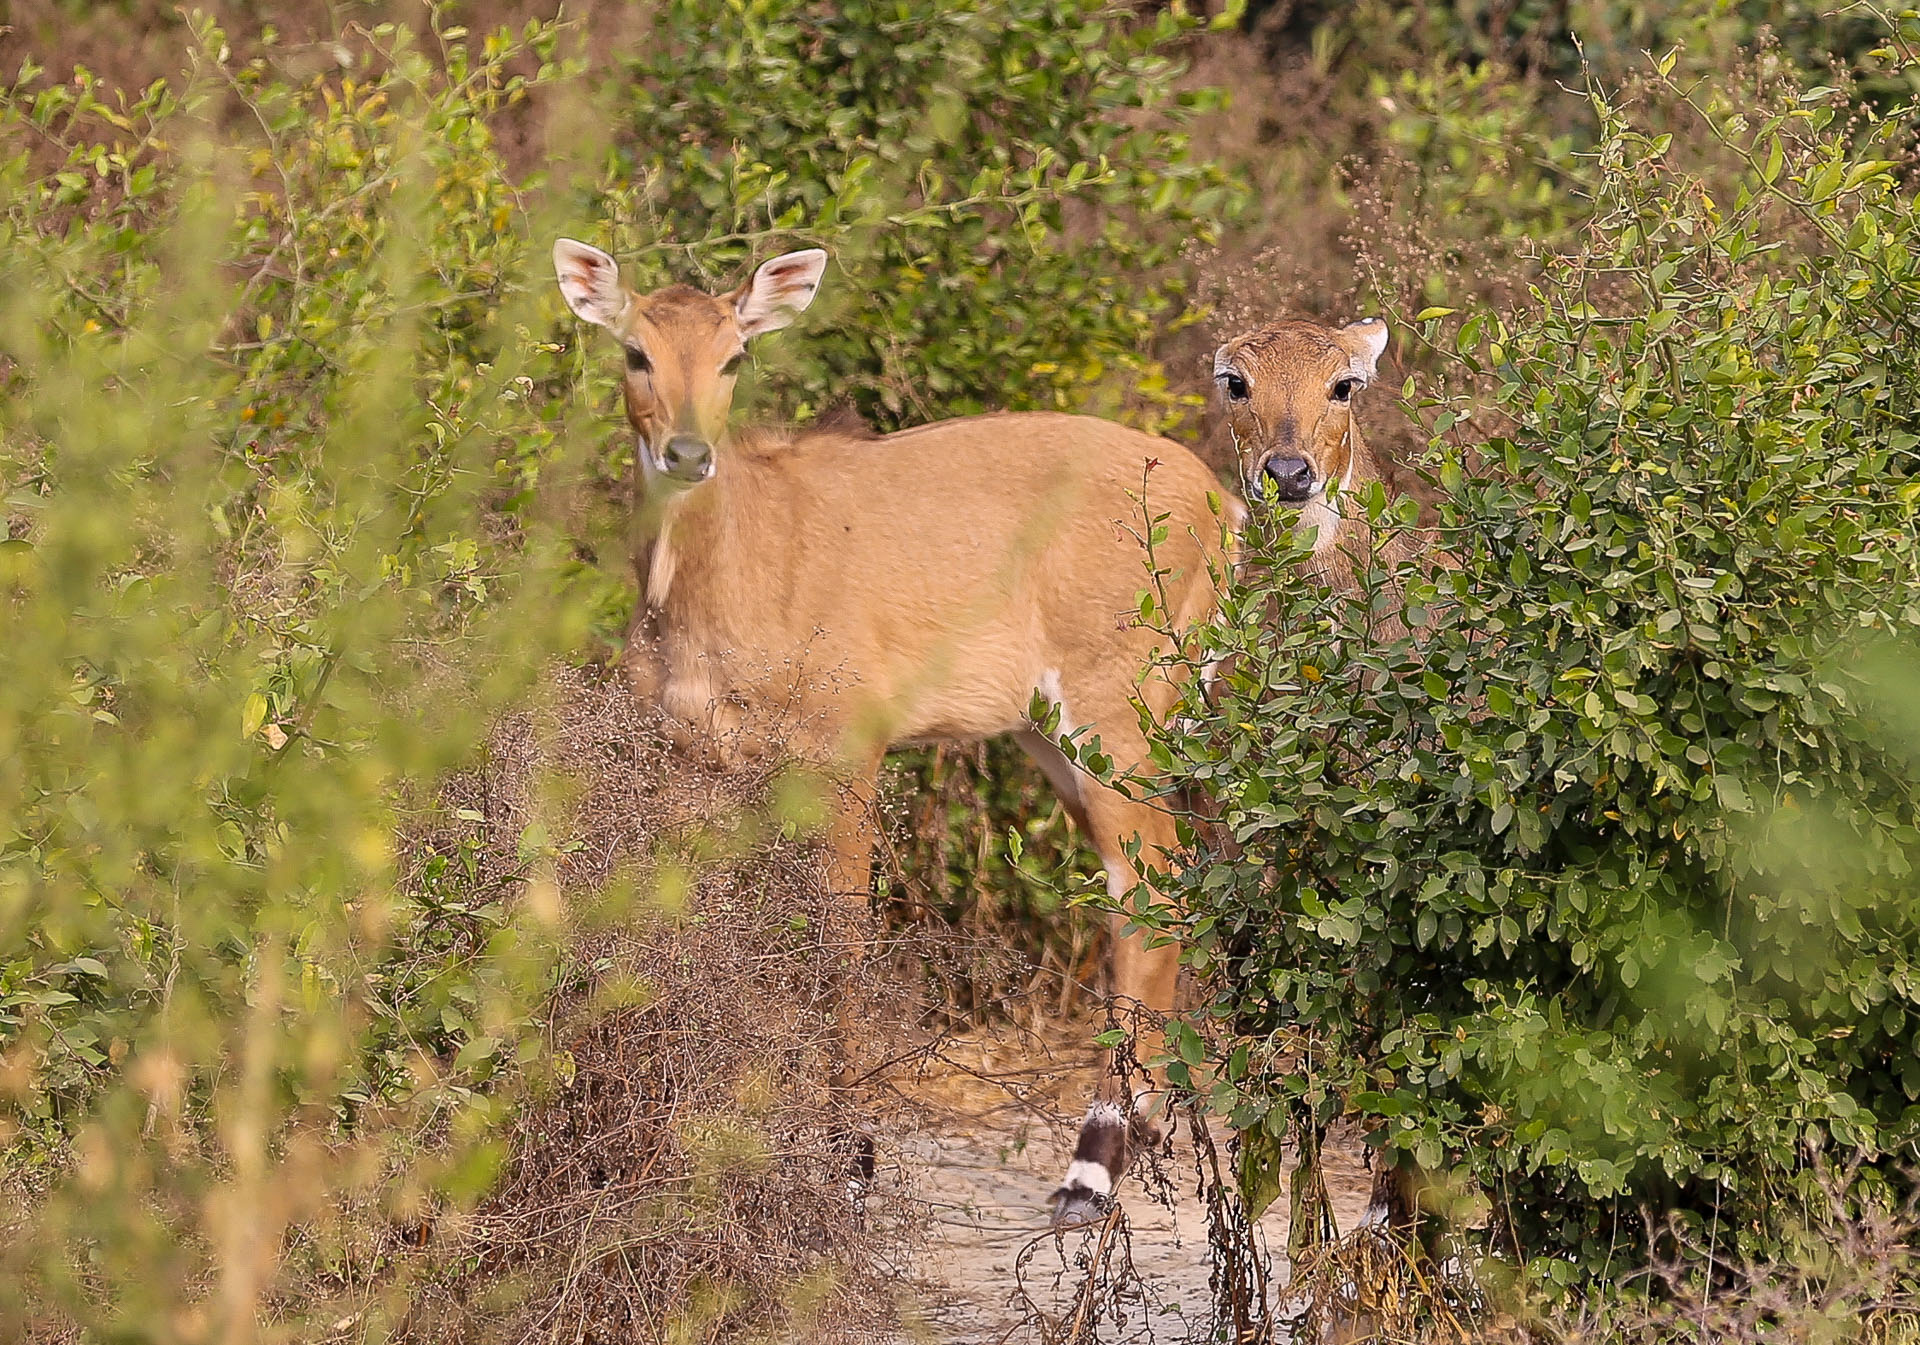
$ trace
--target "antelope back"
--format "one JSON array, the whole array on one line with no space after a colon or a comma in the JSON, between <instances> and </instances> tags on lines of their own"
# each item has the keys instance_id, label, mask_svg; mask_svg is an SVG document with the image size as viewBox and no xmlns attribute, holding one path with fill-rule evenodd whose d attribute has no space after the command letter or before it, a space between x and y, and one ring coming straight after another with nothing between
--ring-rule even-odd
<instances>
[{"instance_id":1,"label":"antelope back","mask_svg":"<svg viewBox=\"0 0 1920 1345\"><path fill-rule=\"evenodd\" d=\"M1069 724L1098 723L1107 735L1135 723L1130 699L1157 639L1138 619L1140 591L1149 587L1146 514L1168 515L1167 535L1156 549L1170 615L1178 625L1203 617L1212 598L1211 572L1222 564L1218 483L1208 468L1181 446L1101 419L1030 412L954 419L879 438L834 432L768 439L740 436L711 485L691 494L654 550L648 594L682 647L706 651L690 677L724 677L725 684L701 682L702 696L752 685L784 697L790 688L831 720L860 713L884 742L972 739L1021 729L1036 689L1063 704Z\"/></svg>"}]
</instances>

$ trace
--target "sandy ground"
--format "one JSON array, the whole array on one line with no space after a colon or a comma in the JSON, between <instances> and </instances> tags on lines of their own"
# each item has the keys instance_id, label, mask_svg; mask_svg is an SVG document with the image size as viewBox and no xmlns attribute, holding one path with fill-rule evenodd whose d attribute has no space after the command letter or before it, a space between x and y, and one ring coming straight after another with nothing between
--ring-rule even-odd
<instances>
[{"instance_id":1,"label":"sandy ground","mask_svg":"<svg viewBox=\"0 0 1920 1345\"><path fill-rule=\"evenodd\" d=\"M1077 1122L1098 1079L1098 1053L1087 1044L1095 1028L1083 1024L1037 1039L1031 1034L988 1034L953 1042L934 1059L894 1083L923 1121L892 1152L882 1180L898 1184L902 1208L924 1233L900 1306L905 1341L920 1345L1040 1345L1059 1336L1078 1311L1099 1322L1098 1340L1179 1342L1211 1339L1213 1254L1200 1189L1197 1150L1184 1119L1175 1126L1171 1153L1135 1170L1119 1190L1124 1222L1106 1231L1108 1258L1096 1281L1108 1288L1089 1302L1082 1292L1101 1235L1088 1231L1057 1238L1048 1231L1046 1198L1066 1168ZM1339 1227L1353 1228L1365 1207L1370 1181L1353 1136L1328 1153L1327 1175ZM1284 1195L1254 1229L1255 1245L1264 1244L1271 1283L1283 1281L1287 1225ZM1213 1132L1222 1165L1229 1163L1225 1128Z\"/></svg>"}]
</instances>

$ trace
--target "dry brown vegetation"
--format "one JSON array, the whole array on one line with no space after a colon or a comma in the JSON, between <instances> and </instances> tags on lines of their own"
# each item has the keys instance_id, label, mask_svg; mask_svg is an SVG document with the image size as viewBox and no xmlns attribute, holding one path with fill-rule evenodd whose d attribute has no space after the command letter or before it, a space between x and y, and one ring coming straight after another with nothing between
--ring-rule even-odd
<instances>
[{"instance_id":1,"label":"dry brown vegetation","mask_svg":"<svg viewBox=\"0 0 1920 1345\"><path fill-rule=\"evenodd\" d=\"M416 1239L437 1269L415 1293L399 1339L717 1340L743 1321L786 1320L813 1340L863 1339L886 1321L889 1295L879 1279L898 1247L877 1199L862 1213L847 1199L848 1138L877 1123L824 1086L834 1048L833 1014L899 1015L906 1007L856 970L868 932L822 896L817 851L767 808L781 781L776 767L714 776L675 757L654 721L634 707L623 680L570 670L556 675L546 716L518 718L496 736L486 768L455 783L449 802L483 818L487 836L516 837L538 817L567 839L551 880L577 931L551 1010L547 1060L501 1138L508 1147L501 1186L471 1213L437 1219L423 1210ZM494 849L488 861L510 868L517 858Z\"/></svg>"}]
</instances>

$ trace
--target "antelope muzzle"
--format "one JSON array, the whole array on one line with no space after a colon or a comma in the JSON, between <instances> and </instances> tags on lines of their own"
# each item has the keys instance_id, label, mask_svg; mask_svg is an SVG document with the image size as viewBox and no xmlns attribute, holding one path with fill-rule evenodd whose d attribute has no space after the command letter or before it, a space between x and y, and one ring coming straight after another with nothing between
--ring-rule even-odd
<instances>
[{"instance_id":1,"label":"antelope muzzle","mask_svg":"<svg viewBox=\"0 0 1920 1345\"><path fill-rule=\"evenodd\" d=\"M653 458L652 465L656 473L680 484L691 485L707 480L714 472L713 447L704 437L679 431L668 437L657 453L650 444L643 443L643 450Z\"/></svg>"},{"instance_id":2,"label":"antelope muzzle","mask_svg":"<svg viewBox=\"0 0 1920 1345\"><path fill-rule=\"evenodd\" d=\"M1275 453L1266 458L1261 466L1256 484L1271 501L1287 504L1303 504L1312 497L1316 488L1316 471L1307 459L1296 454Z\"/></svg>"}]
</instances>

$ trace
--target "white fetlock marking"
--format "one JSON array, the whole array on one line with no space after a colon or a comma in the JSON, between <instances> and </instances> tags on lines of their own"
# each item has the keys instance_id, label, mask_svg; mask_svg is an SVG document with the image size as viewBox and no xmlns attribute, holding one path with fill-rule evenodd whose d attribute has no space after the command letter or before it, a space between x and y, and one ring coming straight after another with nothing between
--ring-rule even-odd
<instances>
[{"instance_id":1,"label":"white fetlock marking","mask_svg":"<svg viewBox=\"0 0 1920 1345\"><path fill-rule=\"evenodd\" d=\"M1110 1195L1112 1190L1112 1179L1106 1168L1101 1164L1084 1160L1076 1160L1070 1164L1062 1183L1064 1188L1082 1187L1100 1196Z\"/></svg>"}]
</instances>

